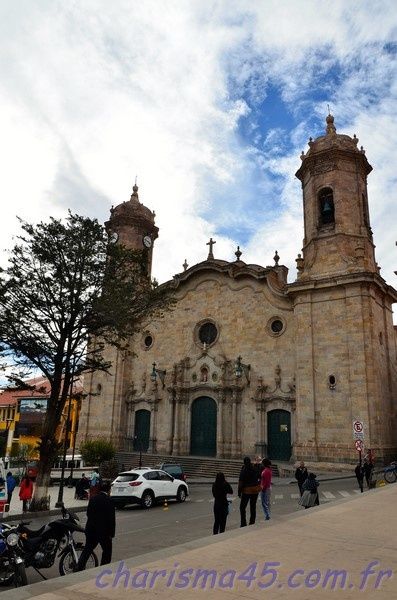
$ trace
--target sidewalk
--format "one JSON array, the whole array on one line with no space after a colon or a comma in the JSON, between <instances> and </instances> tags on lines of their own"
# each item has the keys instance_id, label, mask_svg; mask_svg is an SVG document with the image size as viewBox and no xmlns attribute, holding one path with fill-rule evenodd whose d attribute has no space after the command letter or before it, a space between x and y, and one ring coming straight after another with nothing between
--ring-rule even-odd
<instances>
[{"instance_id":1,"label":"sidewalk","mask_svg":"<svg viewBox=\"0 0 397 600\"><path fill-rule=\"evenodd\" d=\"M8 513L4 513L4 517L3 520L29 520L33 518L44 517L50 514L57 514L60 510L54 506L58 501L59 486L53 486L49 488L50 502L50 511L37 512L31 513L32 512L22 513L22 503L19 497L19 489L17 486L12 495L10 510ZM86 510L88 502L83 500L77 500L74 498L75 492L75 488L64 487L63 494L63 500L65 507L70 508L76 511Z\"/></svg>"},{"instance_id":2,"label":"sidewalk","mask_svg":"<svg viewBox=\"0 0 397 600\"><path fill-rule=\"evenodd\" d=\"M33 597L39 600L72 600L76 598L116 600L144 596L148 600L168 597L197 600L209 589L211 600L263 600L264 596L284 600L303 600L336 597L343 600L387 600L397 597L397 578L394 572L397 564L397 520L395 516L397 485L390 485L358 496L351 500L344 500L302 511L279 521L264 522L261 514L256 525L208 537L178 546L129 559L103 567L40 583L7 592L7 600L26 600ZM139 543L135 537L130 543Z\"/></svg>"}]
</instances>

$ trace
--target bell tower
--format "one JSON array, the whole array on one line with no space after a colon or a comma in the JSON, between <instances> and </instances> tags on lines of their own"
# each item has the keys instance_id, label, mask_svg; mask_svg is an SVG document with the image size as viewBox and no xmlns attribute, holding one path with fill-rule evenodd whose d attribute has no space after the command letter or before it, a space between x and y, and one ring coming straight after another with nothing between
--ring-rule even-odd
<instances>
[{"instance_id":1,"label":"bell tower","mask_svg":"<svg viewBox=\"0 0 397 600\"><path fill-rule=\"evenodd\" d=\"M125 247L135 250L142 251L146 257L147 269L147 276L151 277L153 248L154 241L158 236L158 227L154 225L155 213L145 206L139 200L138 191L138 187L135 182L130 200L111 208L109 220L105 224L107 230L112 241L116 243L122 243Z\"/></svg>"},{"instance_id":2,"label":"bell tower","mask_svg":"<svg viewBox=\"0 0 397 600\"><path fill-rule=\"evenodd\" d=\"M336 133L333 116L329 114L326 119L326 131L324 135L309 141L309 149L306 154L302 151L301 158L302 164L295 176L301 181L303 190L304 222L303 258L298 260L299 279L314 279L356 272L377 272L369 217L367 187L367 176L373 170L367 159L363 147L357 148L358 138Z\"/></svg>"}]
</instances>

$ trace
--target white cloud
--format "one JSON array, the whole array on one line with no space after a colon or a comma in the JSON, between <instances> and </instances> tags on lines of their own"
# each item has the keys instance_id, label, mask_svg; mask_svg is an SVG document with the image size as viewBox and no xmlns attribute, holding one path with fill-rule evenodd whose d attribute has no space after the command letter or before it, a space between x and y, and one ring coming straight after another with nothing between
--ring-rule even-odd
<instances>
[{"instance_id":1,"label":"white cloud","mask_svg":"<svg viewBox=\"0 0 397 600\"><path fill-rule=\"evenodd\" d=\"M321 133L312 130L315 116L324 115L326 101L330 101L339 130L358 134L375 169L369 178L370 201L378 261L389 284L395 282L396 258L392 228L385 223L396 219L395 184L396 127L394 115L397 83L395 48L381 48L396 39L397 19L394 1L349 3L308 0L303 3L241 0L225 1L174 0L135 2L126 1L4 2L0 8L1 57L0 110L4 246L9 246L17 225L14 215L30 220L62 215L68 208L106 220L110 206L127 200L136 174L142 202L156 211L160 237L156 243L154 273L161 281L180 271L185 257L191 265L207 256L206 242L211 235L217 239L216 257L230 259L239 240L233 236L240 225L248 234L243 259L270 265L275 248L292 271L303 237L300 185L293 176L300 163L299 155L309 136ZM263 129L269 85L276 85L293 125L271 124ZM246 137L238 127L242 120L248 125Z\"/></svg>"}]
</instances>

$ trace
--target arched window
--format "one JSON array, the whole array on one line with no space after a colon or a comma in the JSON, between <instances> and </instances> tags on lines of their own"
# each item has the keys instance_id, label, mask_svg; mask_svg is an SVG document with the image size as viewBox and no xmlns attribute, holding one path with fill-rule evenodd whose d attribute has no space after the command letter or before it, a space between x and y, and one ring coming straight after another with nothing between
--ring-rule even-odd
<instances>
[{"instance_id":1,"label":"arched window","mask_svg":"<svg viewBox=\"0 0 397 600\"><path fill-rule=\"evenodd\" d=\"M318 197L319 199L320 221L320 226L331 224L335 223L335 212L334 207L333 192L331 188L324 188L320 190Z\"/></svg>"}]
</instances>

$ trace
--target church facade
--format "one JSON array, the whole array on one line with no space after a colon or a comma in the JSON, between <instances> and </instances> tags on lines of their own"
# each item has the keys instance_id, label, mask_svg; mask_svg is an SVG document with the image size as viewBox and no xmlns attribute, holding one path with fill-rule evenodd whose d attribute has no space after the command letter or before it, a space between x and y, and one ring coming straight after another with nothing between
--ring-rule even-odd
<instances>
[{"instance_id":1,"label":"church facade","mask_svg":"<svg viewBox=\"0 0 397 600\"><path fill-rule=\"evenodd\" d=\"M288 268L279 264L278 252L271 267L245 263L238 247L235 262L215 258L214 242L210 239L207 259L174 276L173 283L176 304L163 318L146 322L131 341L132 357L121 356L115 349L108 349L113 366L111 375L93 374L84 382L89 393L80 414L79 439L107 437L118 447L171 455L190 455L232 458L261 453L275 461L310 460L329 462L354 462L357 458L352 424L363 424L357 435L380 461L395 457L397 450L397 380L396 331L392 319L392 303L397 301L397 292L384 281L376 261L368 208L367 177L372 169L357 138L336 133L333 116L327 115L325 135L309 142L309 150L301 155L301 165L296 174L302 184L304 221L303 249L297 260L297 281L287 283ZM106 227L119 243L145 251L151 268L153 244L158 235L153 213L140 202L136 185L130 200L112 209Z\"/></svg>"}]
</instances>

